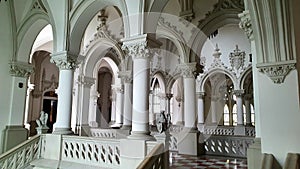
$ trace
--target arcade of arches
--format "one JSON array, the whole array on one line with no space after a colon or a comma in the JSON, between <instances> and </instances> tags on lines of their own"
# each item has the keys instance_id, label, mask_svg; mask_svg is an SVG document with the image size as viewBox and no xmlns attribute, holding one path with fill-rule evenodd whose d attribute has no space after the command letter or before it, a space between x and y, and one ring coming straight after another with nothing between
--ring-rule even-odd
<instances>
[{"instance_id":1,"label":"arcade of arches","mask_svg":"<svg viewBox=\"0 0 300 169\"><path fill-rule=\"evenodd\" d=\"M0 2L0 35L1 39L0 48L1 101L0 126L0 152L4 152L36 134L37 123L41 110L48 114L48 133L59 135L73 134L92 137L92 130L123 130L128 132L127 140L155 140L156 127L160 113L163 112L171 117L171 132L186 131L182 140L177 140L171 148L181 154L200 155L201 145L207 154L218 155L212 146L215 138L230 139L236 137L247 138L251 142L245 142L246 147L238 156L247 157L246 150L250 147L248 154L248 168L258 168L263 153L272 154L280 165L284 165L285 158L289 152L300 153L300 135L299 86L299 77L300 23L295 16L299 15L300 3L296 0L274 2L270 0L211 0L207 1L189 0L94 0L29 0L25 1L9 0ZM219 155L224 155L225 149Z\"/></svg>"}]
</instances>

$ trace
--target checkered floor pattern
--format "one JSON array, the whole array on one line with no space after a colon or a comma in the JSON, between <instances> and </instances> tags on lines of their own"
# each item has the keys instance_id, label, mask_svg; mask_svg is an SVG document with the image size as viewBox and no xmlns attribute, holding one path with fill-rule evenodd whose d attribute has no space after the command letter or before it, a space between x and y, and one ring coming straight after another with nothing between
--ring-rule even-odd
<instances>
[{"instance_id":1,"label":"checkered floor pattern","mask_svg":"<svg viewBox=\"0 0 300 169\"><path fill-rule=\"evenodd\" d=\"M170 168L173 169L247 169L247 163L246 159L239 159L222 157L208 156L202 156L198 157L186 155L179 155L176 153L171 152L170 155Z\"/></svg>"}]
</instances>

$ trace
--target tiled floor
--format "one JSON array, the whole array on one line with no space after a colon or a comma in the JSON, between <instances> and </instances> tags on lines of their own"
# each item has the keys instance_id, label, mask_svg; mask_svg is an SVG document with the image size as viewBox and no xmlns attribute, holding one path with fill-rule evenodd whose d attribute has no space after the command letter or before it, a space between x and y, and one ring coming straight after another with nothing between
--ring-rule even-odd
<instances>
[{"instance_id":1,"label":"tiled floor","mask_svg":"<svg viewBox=\"0 0 300 169\"><path fill-rule=\"evenodd\" d=\"M170 153L170 168L173 169L216 169L214 168L223 169L247 169L247 163L246 159L238 159L221 157L209 156L202 156L198 157L186 155L179 155L176 153Z\"/></svg>"}]
</instances>

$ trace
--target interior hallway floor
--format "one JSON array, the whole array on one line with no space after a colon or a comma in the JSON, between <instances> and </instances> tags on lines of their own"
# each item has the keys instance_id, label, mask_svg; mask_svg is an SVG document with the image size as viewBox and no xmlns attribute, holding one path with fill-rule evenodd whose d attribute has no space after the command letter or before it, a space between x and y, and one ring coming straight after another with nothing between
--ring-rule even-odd
<instances>
[{"instance_id":1,"label":"interior hallway floor","mask_svg":"<svg viewBox=\"0 0 300 169\"><path fill-rule=\"evenodd\" d=\"M176 153L172 152L170 154L170 168L173 169L224 169L247 169L247 159L239 158L222 157L216 156L199 156L199 157L188 155L180 155Z\"/></svg>"}]
</instances>

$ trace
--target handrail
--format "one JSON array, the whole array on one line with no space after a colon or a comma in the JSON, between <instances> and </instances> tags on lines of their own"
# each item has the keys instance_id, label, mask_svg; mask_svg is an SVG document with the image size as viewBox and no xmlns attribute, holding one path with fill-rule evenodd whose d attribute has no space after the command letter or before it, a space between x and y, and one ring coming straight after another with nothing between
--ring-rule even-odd
<instances>
[{"instance_id":1,"label":"handrail","mask_svg":"<svg viewBox=\"0 0 300 169\"><path fill-rule=\"evenodd\" d=\"M161 142L160 144L156 145L146 157L138 166L137 169L148 169L159 168L163 169L166 168L165 164L165 160L169 160L164 158L165 156L166 158L165 153L169 153L168 152L164 152L164 146Z\"/></svg>"},{"instance_id":2,"label":"handrail","mask_svg":"<svg viewBox=\"0 0 300 169\"><path fill-rule=\"evenodd\" d=\"M23 167L27 165L32 161L37 158L37 157L39 153L40 135L37 135L33 137L18 145L6 152L0 155L0 168L3 169L15 169Z\"/></svg>"}]
</instances>

